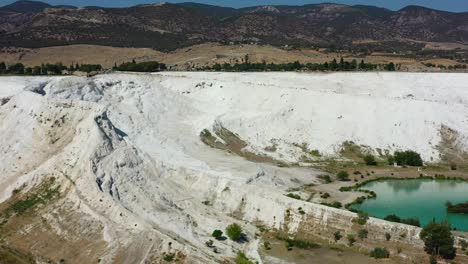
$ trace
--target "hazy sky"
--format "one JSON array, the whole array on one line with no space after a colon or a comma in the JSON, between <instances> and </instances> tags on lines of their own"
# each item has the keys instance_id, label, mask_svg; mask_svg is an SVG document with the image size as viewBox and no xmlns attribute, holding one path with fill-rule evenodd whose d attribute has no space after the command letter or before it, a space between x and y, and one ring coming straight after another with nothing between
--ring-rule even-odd
<instances>
[{"instance_id":1,"label":"hazy sky","mask_svg":"<svg viewBox=\"0 0 468 264\"><path fill-rule=\"evenodd\" d=\"M464 12L468 11L468 0L321 0L323 1L317 0L195 0L191 2L197 2L223 6L237 7L241 7L257 5L301 5L313 3L330 2L340 3L352 5L357 4L371 5L385 7L390 9L397 10L408 5L417 5L424 6L436 9L458 12ZM149 0L69 0L42 0L45 2L55 5L97 6L121 7L126 6L130 6L144 3L175 2L187 2L190 0L167 0L165 1ZM0 0L0 6L1 6L15 2L15 0Z\"/></svg>"}]
</instances>

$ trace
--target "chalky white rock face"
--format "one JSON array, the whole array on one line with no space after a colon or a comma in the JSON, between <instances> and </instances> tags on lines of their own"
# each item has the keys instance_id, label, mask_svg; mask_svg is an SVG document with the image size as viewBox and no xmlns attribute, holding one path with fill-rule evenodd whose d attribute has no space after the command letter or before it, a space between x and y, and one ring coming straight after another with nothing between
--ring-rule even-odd
<instances>
[{"instance_id":1,"label":"chalky white rock face","mask_svg":"<svg viewBox=\"0 0 468 264\"><path fill-rule=\"evenodd\" d=\"M317 182L318 171L299 167L282 168L266 163L255 163L229 153L208 147L200 139L200 131L221 125L247 142L249 151L270 156L278 160L298 162L303 154L298 145L305 143L309 149L315 149L326 155L335 155L344 140L383 150L411 149L421 153L425 160L438 160L442 126L450 128L458 134L457 149L468 150L468 74L372 73L301 74L295 73L168 73L156 74L106 74L91 78L77 77L0 77L0 153L0 202L9 198L13 189L25 185L31 187L45 177L53 176L61 180L67 198L75 206L69 209L91 215L104 226L103 237L109 248L101 260L112 263L121 249L133 252L125 259L134 263L171 250L179 250L195 262L213 262L234 255L237 249L246 250L251 257L258 257L254 221L260 221L271 227L282 228L286 209L302 207L307 216L295 215L288 224L291 232L297 230L303 221L313 221L308 225L339 223L343 229L350 223L351 213L284 197L287 189ZM218 255L204 245L214 229L223 229L229 224L236 221L242 224L251 238L249 243L239 244L228 241L218 242ZM408 231L410 240L417 236L417 230L373 219L377 226L390 229L401 228ZM274 144L277 149L273 152L264 150ZM338 214L342 216L341 222L333 220Z\"/></svg>"}]
</instances>

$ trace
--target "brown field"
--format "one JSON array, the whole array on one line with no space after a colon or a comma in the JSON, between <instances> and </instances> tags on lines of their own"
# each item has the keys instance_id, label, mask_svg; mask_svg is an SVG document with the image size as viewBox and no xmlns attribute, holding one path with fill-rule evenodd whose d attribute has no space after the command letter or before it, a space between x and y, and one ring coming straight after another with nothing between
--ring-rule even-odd
<instances>
[{"instance_id":1,"label":"brown field","mask_svg":"<svg viewBox=\"0 0 468 264\"><path fill-rule=\"evenodd\" d=\"M358 55L344 52L340 53L328 53L322 50L314 49L296 49L292 50L270 46L246 45L224 45L213 43L208 43L180 49L169 53L165 53L146 48L124 48L90 45L76 45L51 47L34 49L18 48L6 48L0 49L0 60L9 63L21 62L27 66L35 66L44 63L56 63L60 62L65 65L76 64L102 64L106 69L116 64L133 60L140 61L158 61L166 63L173 70L189 70L195 67L207 66L216 63L242 63L248 55L249 62L286 63L296 61L303 63L322 63L343 57L347 60L356 59L358 62L363 59L367 62L382 64L393 62L400 65L399 71L434 71L435 69L426 68L421 62L423 61L401 55L385 53L374 53L370 55ZM437 64L454 65L459 63L451 60L437 60Z\"/></svg>"},{"instance_id":2,"label":"brown field","mask_svg":"<svg viewBox=\"0 0 468 264\"><path fill-rule=\"evenodd\" d=\"M456 65L460 65L460 63L454 61L449 59L432 59L430 60L426 60L422 62L425 63L431 63L435 65L451 66Z\"/></svg>"},{"instance_id":3,"label":"brown field","mask_svg":"<svg viewBox=\"0 0 468 264\"><path fill-rule=\"evenodd\" d=\"M442 43L436 42L427 42L425 48L425 49L438 50L450 50L457 49L464 50L468 50L468 46L467 44L455 43L450 43L440 42Z\"/></svg>"}]
</instances>

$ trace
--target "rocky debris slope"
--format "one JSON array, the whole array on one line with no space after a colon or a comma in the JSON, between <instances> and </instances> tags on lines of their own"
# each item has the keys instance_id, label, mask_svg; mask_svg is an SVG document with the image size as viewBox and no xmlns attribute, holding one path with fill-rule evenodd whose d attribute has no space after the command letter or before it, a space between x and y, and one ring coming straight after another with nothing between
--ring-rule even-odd
<instances>
[{"instance_id":1,"label":"rocky debris slope","mask_svg":"<svg viewBox=\"0 0 468 264\"><path fill-rule=\"evenodd\" d=\"M0 94L3 102L0 108L0 150L3 156L0 166L0 202L12 200L16 192L27 193L49 178L54 178L60 186L61 201L48 205L52 209L41 211L41 217L53 227L54 234L68 241L74 240L64 235L66 221L51 212L59 210L77 214L73 219L81 219L74 231L78 238L87 234L79 226L88 223L102 227L93 229L94 236L103 238L96 241L103 249L87 261L95 261L97 257L106 263L123 263L160 260L170 253L183 262L218 262L235 255L238 250L244 250L259 261L255 223L293 233L303 231L324 236L334 230L349 230L355 214L286 197L287 190L309 184L318 183L316 170L298 167L280 167L270 162L256 163L241 157L243 152L267 156L276 161L299 162L307 150L317 150L324 155L337 156L336 148L343 142L351 140L373 149L412 149L421 153L426 160L439 160L440 130L443 125L457 132L456 148L466 151L466 134L468 130L466 74L394 74L390 73L328 74L271 73L239 74L213 73L162 73L157 74L106 74L91 78L75 77L30 78L0 77ZM214 229L223 229L232 222L241 223L250 242L240 244L228 240L216 243L216 253L205 245ZM407 233L406 242L415 244L419 229L372 219L369 224L377 230ZM226 145L226 135L233 137L244 147L232 153L208 147L200 137L204 131ZM287 209L302 207L305 214L292 213ZM50 258L58 257L38 250L35 254Z\"/></svg>"}]
</instances>

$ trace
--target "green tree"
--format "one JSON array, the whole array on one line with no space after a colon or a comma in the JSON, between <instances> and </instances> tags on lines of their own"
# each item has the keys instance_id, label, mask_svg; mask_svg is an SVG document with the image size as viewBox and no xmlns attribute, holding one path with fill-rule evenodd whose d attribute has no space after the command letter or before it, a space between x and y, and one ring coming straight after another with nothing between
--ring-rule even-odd
<instances>
[{"instance_id":1,"label":"green tree","mask_svg":"<svg viewBox=\"0 0 468 264\"><path fill-rule=\"evenodd\" d=\"M377 163L374 156L370 154L363 156L363 159L366 164L366 165L371 166L376 166L377 164Z\"/></svg>"},{"instance_id":2,"label":"green tree","mask_svg":"<svg viewBox=\"0 0 468 264\"><path fill-rule=\"evenodd\" d=\"M34 70L30 67L29 67L25 68L24 74L25 73L27 75L31 75L33 71Z\"/></svg>"},{"instance_id":3,"label":"green tree","mask_svg":"<svg viewBox=\"0 0 468 264\"><path fill-rule=\"evenodd\" d=\"M292 67L294 70L298 70L302 68L303 66L299 61L295 61L292 66Z\"/></svg>"},{"instance_id":4,"label":"green tree","mask_svg":"<svg viewBox=\"0 0 468 264\"><path fill-rule=\"evenodd\" d=\"M388 242L391 238L391 234L389 233L385 233L386 242L387 240Z\"/></svg>"},{"instance_id":5,"label":"green tree","mask_svg":"<svg viewBox=\"0 0 468 264\"><path fill-rule=\"evenodd\" d=\"M32 74L35 75L41 75L41 67L39 66L34 66L32 70Z\"/></svg>"},{"instance_id":6,"label":"green tree","mask_svg":"<svg viewBox=\"0 0 468 264\"><path fill-rule=\"evenodd\" d=\"M339 69L341 70L345 69L345 65L344 58L342 57L340 58Z\"/></svg>"},{"instance_id":7,"label":"green tree","mask_svg":"<svg viewBox=\"0 0 468 264\"><path fill-rule=\"evenodd\" d=\"M47 75L48 74L47 69L47 67L43 64L41 64L40 68L41 66L41 74L43 75Z\"/></svg>"},{"instance_id":8,"label":"green tree","mask_svg":"<svg viewBox=\"0 0 468 264\"><path fill-rule=\"evenodd\" d=\"M369 219L369 217L367 213L362 211L359 211L357 214L357 218L353 219L353 222L358 223L360 225L364 225L366 224L368 219Z\"/></svg>"},{"instance_id":9,"label":"green tree","mask_svg":"<svg viewBox=\"0 0 468 264\"><path fill-rule=\"evenodd\" d=\"M6 64L4 62L0 62L0 73L5 73L6 71Z\"/></svg>"},{"instance_id":10,"label":"green tree","mask_svg":"<svg viewBox=\"0 0 468 264\"><path fill-rule=\"evenodd\" d=\"M241 226L235 223L234 223L230 225L226 228L226 233L229 238L235 241L239 241L241 239L242 235L242 230Z\"/></svg>"},{"instance_id":11,"label":"green tree","mask_svg":"<svg viewBox=\"0 0 468 264\"><path fill-rule=\"evenodd\" d=\"M348 172L344 171L339 171L337 175L337 179L341 181L349 181L349 176Z\"/></svg>"},{"instance_id":12,"label":"green tree","mask_svg":"<svg viewBox=\"0 0 468 264\"><path fill-rule=\"evenodd\" d=\"M384 69L388 71L395 71L396 69L395 64L392 62L388 63L387 65L385 65Z\"/></svg>"},{"instance_id":13,"label":"green tree","mask_svg":"<svg viewBox=\"0 0 468 264\"><path fill-rule=\"evenodd\" d=\"M246 256L244 252L239 251L237 254L235 261L236 264L255 264L252 261L251 262L247 256Z\"/></svg>"},{"instance_id":14,"label":"green tree","mask_svg":"<svg viewBox=\"0 0 468 264\"><path fill-rule=\"evenodd\" d=\"M338 242L342 237L342 233L341 235L340 231L338 231L334 233L334 238L335 242Z\"/></svg>"},{"instance_id":15,"label":"green tree","mask_svg":"<svg viewBox=\"0 0 468 264\"><path fill-rule=\"evenodd\" d=\"M365 240L363 239L367 238L368 234L368 230L364 229L362 229L358 231L358 236L361 240Z\"/></svg>"},{"instance_id":16,"label":"green tree","mask_svg":"<svg viewBox=\"0 0 468 264\"><path fill-rule=\"evenodd\" d=\"M217 64L214 64L212 68L213 68L213 70L217 71L221 71L222 67L219 63L215 63Z\"/></svg>"},{"instance_id":17,"label":"green tree","mask_svg":"<svg viewBox=\"0 0 468 264\"><path fill-rule=\"evenodd\" d=\"M354 70L357 69L357 62L354 58L351 62L350 67L350 69Z\"/></svg>"},{"instance_id":18,"label":"green tree","mask_svg":"<svg viewBox=\"0 0 468 264\"><path fill-rule=\"evenodd\" d=\"M468 247L468 242L464 239L462 239L458 242L460 242L461 247L463 251L466 251Z\"/></svg>"},{"instance_id":19,"label":"green tree","mask_svg":"<svg viewBox=\"0 0 468 264\"><path fill-rule=\"evenodd\" d=\"M393 158L396 163L401 166L407 165L410 166L422 166L423 162L421 156L417 152L409 150L405 151L396 151L394 154Z\"/></svg>"},{"instance_id":20,"label":"green tree","mask_svg":"<svg viewBox=\"0 0 468 264\"><path fill-rule=\"evenodd\" d=\"M7 71L10 73L15 74L24 74L25 67L24 66L22 63L18 63L11 65L8 69Z\"/></svg>"},{"instance_id":21,"label":"green tree","mask_svg":"<svg viewBox=\"0 0 468 264\"><path fill-rule=\"evenodd\" d=\"M348 234L347 236L348 244L349 246L353 246L356 241L356 240L353 234Z\"/></svg>"},{"instance_id":22,"label":"green tree","mask_svg":"<svg viewBox=\"0 0 468 264\"><path fill-rule=\"evenodd\" d=\"M447 222L437 223L434 221L424 227L420 234L420 238L423 240L425 245L424 250L429 254L436 256L440 256L445 259L451 259L455 258L456 254L456 249L454 246L454 238L451 232L450 226Z\"/></svg>"},{"instance_id":23,"label":"green tree","mask_svg":"<svg viewBox=\"0 0 468 264\"><path fill-rule=\"evenodd\" d=\"M365 63L364 60L361 60L360 64L359 65L359 69L361 70L365 70L367 68Z\"/></svg>"},{"instance_id":24,"label":"green tree","mask_svg":"<svg viewBox=\"0 0 468 264\"><path fill-rule=\"evenodd\" d=\"M336 70L338 68L338 64L336 60L337 59L333 59L330 64L329 66L330 70Z\"/></svg>"}]
</instances>

